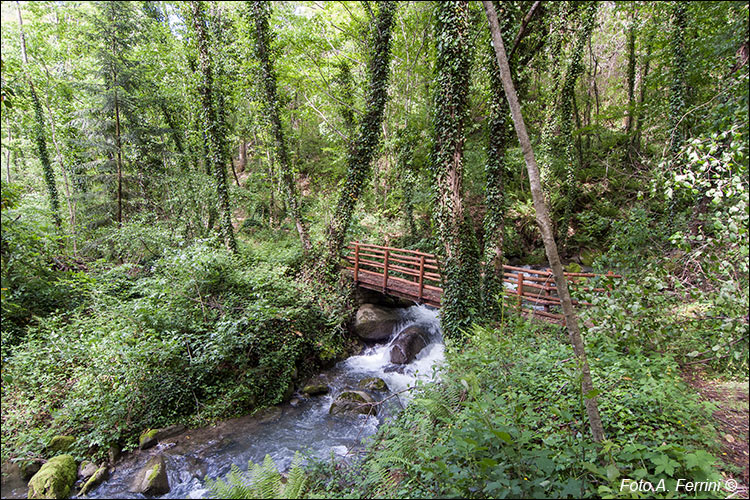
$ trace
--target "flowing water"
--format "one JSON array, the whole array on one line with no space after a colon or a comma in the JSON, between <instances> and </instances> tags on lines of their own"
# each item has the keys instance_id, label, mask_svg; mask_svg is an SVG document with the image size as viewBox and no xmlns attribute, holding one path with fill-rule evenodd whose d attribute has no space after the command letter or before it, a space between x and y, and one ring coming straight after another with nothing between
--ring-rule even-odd
<instances>
[{"instance_id":1,"label":"flowing water","mask_svg":"<svg viewBox=\"0 0 750 500\"><path fill-rule=\"evenodd\" d=\"M249 461L262 462L266 454L270 455L282 471L289 466L296 451L304 452L311 456L324 459L334 456L350 456L361 448L363 439L373 434L384 420L394 415L411 398L408 389L418 380L432 378L435 367L443 360L444 347L436 310L423 306L414 306L400 310L402 320L388 342L367 347L362 354L346 359L318 377L332 389L326 396L299 399L271 409L258 416L250 416L227 420L208 428L190 430L176 437L165 440L152 449L134 452L118 462L111 478L86 496L90 498L131 498L140 496L128 491L132 478L151 456L162 453L167 464L170 492L161 498L201 498L207 494L203 481L204 477L214 478L225 475L234 463L245 471ZM348 389L356 389L360 380L367 377L379 377L385 381L389 390L383 393L371 393L379 400L387 399L379 408L377 416L332 416L328 413L330 405L337 394ZM411 363L402 367L391 365L389 360L390 344L398 332L411 325L419 325L429 332L430 342Z\"/></svg>"}]
</instances>

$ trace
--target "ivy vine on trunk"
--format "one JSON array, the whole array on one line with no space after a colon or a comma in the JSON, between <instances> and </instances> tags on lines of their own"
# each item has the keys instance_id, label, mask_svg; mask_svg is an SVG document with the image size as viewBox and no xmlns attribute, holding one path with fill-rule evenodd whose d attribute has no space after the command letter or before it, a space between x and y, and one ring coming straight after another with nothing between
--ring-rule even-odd
<instances>
[{"instance_id":1,"label":"ivy vine on trunk","mask_svg":"<svg viewBox=\"0 0 750 500\"><path fill-rule=\"evenodd\" d=\"M46 143L45 122L42 107L28 69L28 60L20 4L16 1L20 32L20 37L22 56L33 105L34 111L34 135L48 193L50 207L54 224L56 228L62 228L62 221L59 212L59 197Z\"/></svg>"},{"instance_id":2,"label":"ivy vine on trunk","mask_svg":"<svg viewBox=\"0 0 750 500\"><path fill-rule=\"evenodd\" d=\"M368 69L368 84L366 98L366 111L359 124L359 131L347 154L347 170L344 185L331 220L327 228L324 252L320 268L325 275L324 281L329 281L334 278L345 236L350 224L352 213L371 170L371 163L378 149L385 106L388 96L387 92L391 46L391 29L396 6L395 2L381 1L372 32L373 40L370 45L372 49Z\"/></svg>"},{"instance_id":3,"label":"ivy vine on trunk","mask_svg":"<svg viewBox=\"0 0 750 500\"><path fill-rule=\"evenodd\" d=\"M232 226L225 166L222 160L223 156L223 146L220 135L220 125L212 96L214 84L210 57L208 49L208 38L206 28L205 2L193 1L191 5L193 28L195 33L199 57L199 65L202 78L199 87L203 116L204 136L207 148L207 162L212 171L217 191L218 214L220 218L220 229L226 246L232 252L237 252L237 246Z\"/></svg>"},{"instance_id":4,"label":"ivy vine on trunk","mask_svg":"<svg viewBox=\"0 0 750 500\"><path fill-rule=\"evenodd\" d=\"M269 26L270 10L270 3L266 1L248 2L255 26L256 54L260 62L267 118L270 123L274 140L274 155L279 164L286 202L295 224L301 241L303 253L306 257L310 253L312 246L308 231L301 214L301 209L296 187L293 168L289 159L288 151L280 118L276 75L269 55L272 38Z\"/></svg>"},{"instance_id":5,"label":"ivy vine on trunk","mask_svg":"<svg viewBox=\"0 0 750 500\"><path fill-rule=\"evenodd\" d=\"M471 226L464 216L462 197L463 155L465 139L464 123L466 118L470 73L468 2L464 1L437 2L435 11L436 25L435 38L437 47L436 60L436 91L434 99L434 138L435 144L433 166L436 194L434 217L440 252L444 262L443 283L443 294L441 304L441 322L443 330L449 337L459 337L462 330L470 326L480 299L479 260L478 252L474 244L476 240Z\"/></svg>"},{"instance_id":6,"label":"ivy vine on trunk","mask_svg":"<svg viewBox=\"0 0 750 500\"><path fill-rule=\"evenodd\" d=\"M576 160L573 153L574 142L573 133L573 127L575 88L576 81L583 71L584 67L582 63L583 53L594 26L598 2L592 1L587 4L583 16L582 27L579 31L561 92L559 112L560 134L564 143L565 178L564 182L565 204L564 213L559 228L560 247L564 253L567 247L568 230L573 207L575 203L577 191L576 180Z\"/></svg>"}]
</instances>

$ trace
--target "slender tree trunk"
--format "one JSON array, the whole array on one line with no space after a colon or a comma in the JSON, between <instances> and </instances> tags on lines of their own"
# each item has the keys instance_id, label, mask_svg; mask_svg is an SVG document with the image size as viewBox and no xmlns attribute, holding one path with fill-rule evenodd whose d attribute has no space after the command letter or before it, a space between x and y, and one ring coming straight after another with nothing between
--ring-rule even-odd
<instances>
[{"instance_id":1,"label":"slender tree trunk","mask_svg":"<svg viewBox=\"0 0 750 500\"><path fill-rule=\"evenodd\" d=\"M122 224L122 182L123 178L122 155L121 130L120 126L119 105L116 78L116 73L113 74L114 92L114 106L115 128L115 143L116 149L117 171L117 222L120 227Z\"/></svg>"},{"instance_id":2,"label":"slender tree trunk","mask_svg":"<svg viewBox=\"0 0 750 500\"><path fill-rule=\"evenodd\" d=\"M635 99L635 79L636 57L635 49L636 41L636 26L635 15L633 12L629 23L627 43L628 47L628 62L627 79L628 105L625 129L626 134L630 134L633 127Z\"/></svg>"},{"instance_id":3,"label":"slender tree trunk","mask_svg":"<svg viewBox=\"0 0 750 500\"><path fill-rule=\"evenodd\" d=\"M11 149L12 133L12 129L10 125L10 120L6 119L8 130L8 145L6 153L6 174L7 182L12 182L11 175L11 169L10 171L12 148Z\"/></svg>"},{"instance_id":4,"label":"slender tree trunk","mask_svg":"<svg viewBox=\"0 0 750 500\"><path fill-rule=\"evenodd\" d=\"M371 170L371 163L376 154L380 138L380 126L383 118L387 95L391 41L391 28L396 6L395 2L379 1L378 13L373 30L373 40L370 45L371 51L368 72L369 77L366 100L366 111L359 124L359 133L347 152L347 171L345 183L335 210L326 232L324 253L320 268L324 275L324 281L333 280L338 267L339 257L350 222L352 213Z\"/></svg>"},{"instance_id":5,"label":"slender tree trunk","mask_svg":"<svg viewBox=\"0 0 750 500\"><path fill-rule=\"evenodd\" d=\"M577 114L577 110L574 115L575 86L578 78L583 71L583 54L587 40L589 39L594 25L598 2L589 2L583 15L582 26L578 33L578 37L576 41L561 92L559 112L560 134L563 140L566 165L566 173L564 185L566 203L559 229L560 247L564 254L567 250L567 241L570 222L577 195L576 172L576 160L573 153L574 144L573 131L573 119Z\"/></svg>"},{"instance_id":6,"label":"slender tree trunk","mask_svg":"<svg viewBox=\"0 0 750 500\"><path fill-rule=\"evenodd\" d=\"M225 166L223 160L223 145L221 139L220 125L212 94L214 84L210 57L208 47L208 38L206 30L206 20L204 2L200 1L191 1L194 27L199 56L199 63L202 79L199 88L203 113L204 129L208 152L208 166L213 174L217 190L218 213L220 229L227 249L234 253L238 252L232 225Z\"/></svg>"},{"instance_id":7,"label":"slender tree trunk","mask_svg":"<svg viewBox=\"0 0 750 500\"><path fill-rule=\"evenodd\" d=\"M72 196L69 179L67 173L67 169L65 168L63 156L57 139L55 123L53 117L51 108L49 102L49 94L47 93L47 98L45 103L50 119L50 126L53 144L55 148L58 163L59 163L63 177L63 183L65 191L67 204L69 215L69 220L73 250L73 255L77 257L77 229L76 214L77 210L76 203Z\"/></svg>"},{"instance_id":8,"label":"slender tree trunk","mask_svg":"<svg viewBox=\"0 0 750 500\"><path fill-rule=\"evenodd\" d=\"M42 165L45 181L47 187L54 225L58 230L62 227L62 223L59 212L59 197L46 143L44 116L43 117L42 107L28 69L28 61L22 16L19 2L17 0L16 4L19 23L22 57L27 80L30 90L35 116L35 123L34 130L40 161Z\"/></svg>"},{"instance_id":9,"label":"slender tree trunk","mask_svg":"<svg viewBox=\"0 0 750 500\"><path fill-rule=\"evenodd\" d=\"M246 141L244 137L240 137L240 141L238 149L238 170L241 174L245 171L247 163L246 150Z\"/></svg>"},{"instance_id":10,"label":"slender tree trunk","mask_svg":"<svg viewBox=\"0 0 750 500\"><path fill-rule=\"evenodd\" d=\"M647 79L650 67L651 55L653 48L653 43L654 31L651 31L646 42L646 53L643 58L638 101L634 118L635 123L634 127L635 131L633 135L633 146L636 151L640 149L642 131L643 117L643 108L645 99L647 84Z\"/></svg>"},{"instance_id":11,"label":"slender tree trunk","mask_svg":"<svg viewBox=\"0 0 750 500\"><path fill-rule=\"evenodd\" d=\"M301 242L303 254L307 257L312 249L312 245L309 234L301 213L301 208L297 192L293 167L289 159L288 150L280 117L277 93L277 84L276 75L269 55L271 36L269 25L270 11L269 2L249 2L256 30L256 52L260 62L265 94L266 108L275 142L275 156L279 163L285 196Z\"/></svg>"},{"instance_id":12,"label":"slender tree trunk","mask_svg":"<svg viewBox=\"0 0 750 500\"><path fill-rule=\"evenodd\" d=\"M553 235L549 214L543 196L538 168L512 80L496 12L491 1L482 0L488 20L505 93L511 110L511 114L526 163L537 218L546 252L555 280L571 342L581 370L581 387L594 441L601 442L604 438L604 432L596 398L593 392L593 385L583 342L575 313Z\"/></svg>"}]
</instances>

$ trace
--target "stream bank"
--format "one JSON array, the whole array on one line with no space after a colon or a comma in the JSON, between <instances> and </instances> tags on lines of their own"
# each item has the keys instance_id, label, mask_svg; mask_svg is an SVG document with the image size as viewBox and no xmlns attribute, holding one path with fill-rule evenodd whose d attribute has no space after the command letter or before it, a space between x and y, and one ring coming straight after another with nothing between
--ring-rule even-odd
<instances>
[{"instance_id":1,"label":"stream bank","mask_svg":"<svg viewBox=\"0 0 750 500\"><path fill-rule=\"evenodd\" d=\"M135 477L153 457L163 457L169 488L168 492L155 498L203 498L207 493L203 479L221 477L229 472L232 464L246 471L249 461L261 462L268 453L282 471L288 468L296 451L320 459L349 456L361 449L363 440L375 433L382 422L396 414L410 399L408 388L418 380L432 377L434 367L442 361L444 349L437 310L424 306L412 306L407 308L389 309L397 320L390 325L391 333L381 342L367 344L361 353L339 362L332 368L313 378L312 382L329 388L326 393L310 397L298 391L290 401L255 414L222 421L209 427L187 430L160 441L154 447L125 454L110 471L109 479L87 493L86 498L146 498L144 494L130 491ZM425 334L424 345L413 360L405 364L391 364L391 351L399 333L418 326ZM366 392L378 405L373 415L344 413L333 415L329 413L331 405L341 393L352 390ZM2 497L7 498L26 498L26 487L4 483ZM359 386L363 379L382 379L387 389L382 391L371 385Z\"/></svg>"}]
</instances>

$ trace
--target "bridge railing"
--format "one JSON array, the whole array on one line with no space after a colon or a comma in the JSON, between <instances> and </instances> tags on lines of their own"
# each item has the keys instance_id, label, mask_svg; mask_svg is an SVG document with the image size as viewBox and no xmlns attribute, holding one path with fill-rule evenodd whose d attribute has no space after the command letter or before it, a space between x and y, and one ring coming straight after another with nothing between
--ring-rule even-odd
<instances>
[{"instance_id":1,"label":"bridge railing","mask_svg":"<svg viewBox=\"0 0 750 500\"><path fill-rule=\"evenodd\" d=\"M442 296L442 288L441 267L436 256L428 253L352 241L348 246L349 252L346 258L350 265L347 269L352 273L355 282L368 288L390 293L439 307ZM558 320L563 320L563 315L559 311L561 304L554 278L550 270L544 269L539 270L505 265L503 277L506 304L531 314ZM611 279L623 277L610 272L604 275L584 272L565 272L569 287L574 296L582 292L607 293L612 287ZM573 300L574 305L591 305L590 303L580 300ZM594 280L599 277L611 278L606 280Z\"/></svg>"},{"instance_id":2,"label":"bridge railing","mask_svg":"<svg viewBox=\"0 0 750 500\"><path fill-rule=\"evenodd\" d=\"M557 293L557 289L552 272L546 269L540 270L504 265L503 281L511 286L505 286L506 292L506 301L515 301L514 306L520 310L537 315L559 320L563 320L563 314L551 311L561 307L561 301ZM569 289L573 295L583 292L605 293L611 290L611 283L604 286L594 286L590 279L602 277L612 279L622 278L622 276L614 274L610 271L606 274L602 274L579 272L565 272ZM572 304L590 306L591 303L574 299ZM527 303L532 305L532 309L523 306ZM542 306L540 309L533 306Z\"/></svg>"},{"instance_id":3,"label":"bridge railing","mask_svg":"<svg viewBox=\"0 0 750 500\"><path fill-rule=\"evenodd\" d=\"M346 258L351 265L349 269L353 274L354 282L366 282L371 286L379 286L384 291L394 291L398 293L406 294L419 301L441 296L442 294L440 269L436 257L430 254L412 250L401 249L357 242L353 242L348 245L350 252Z\"/></svg>"}]
</instances>

